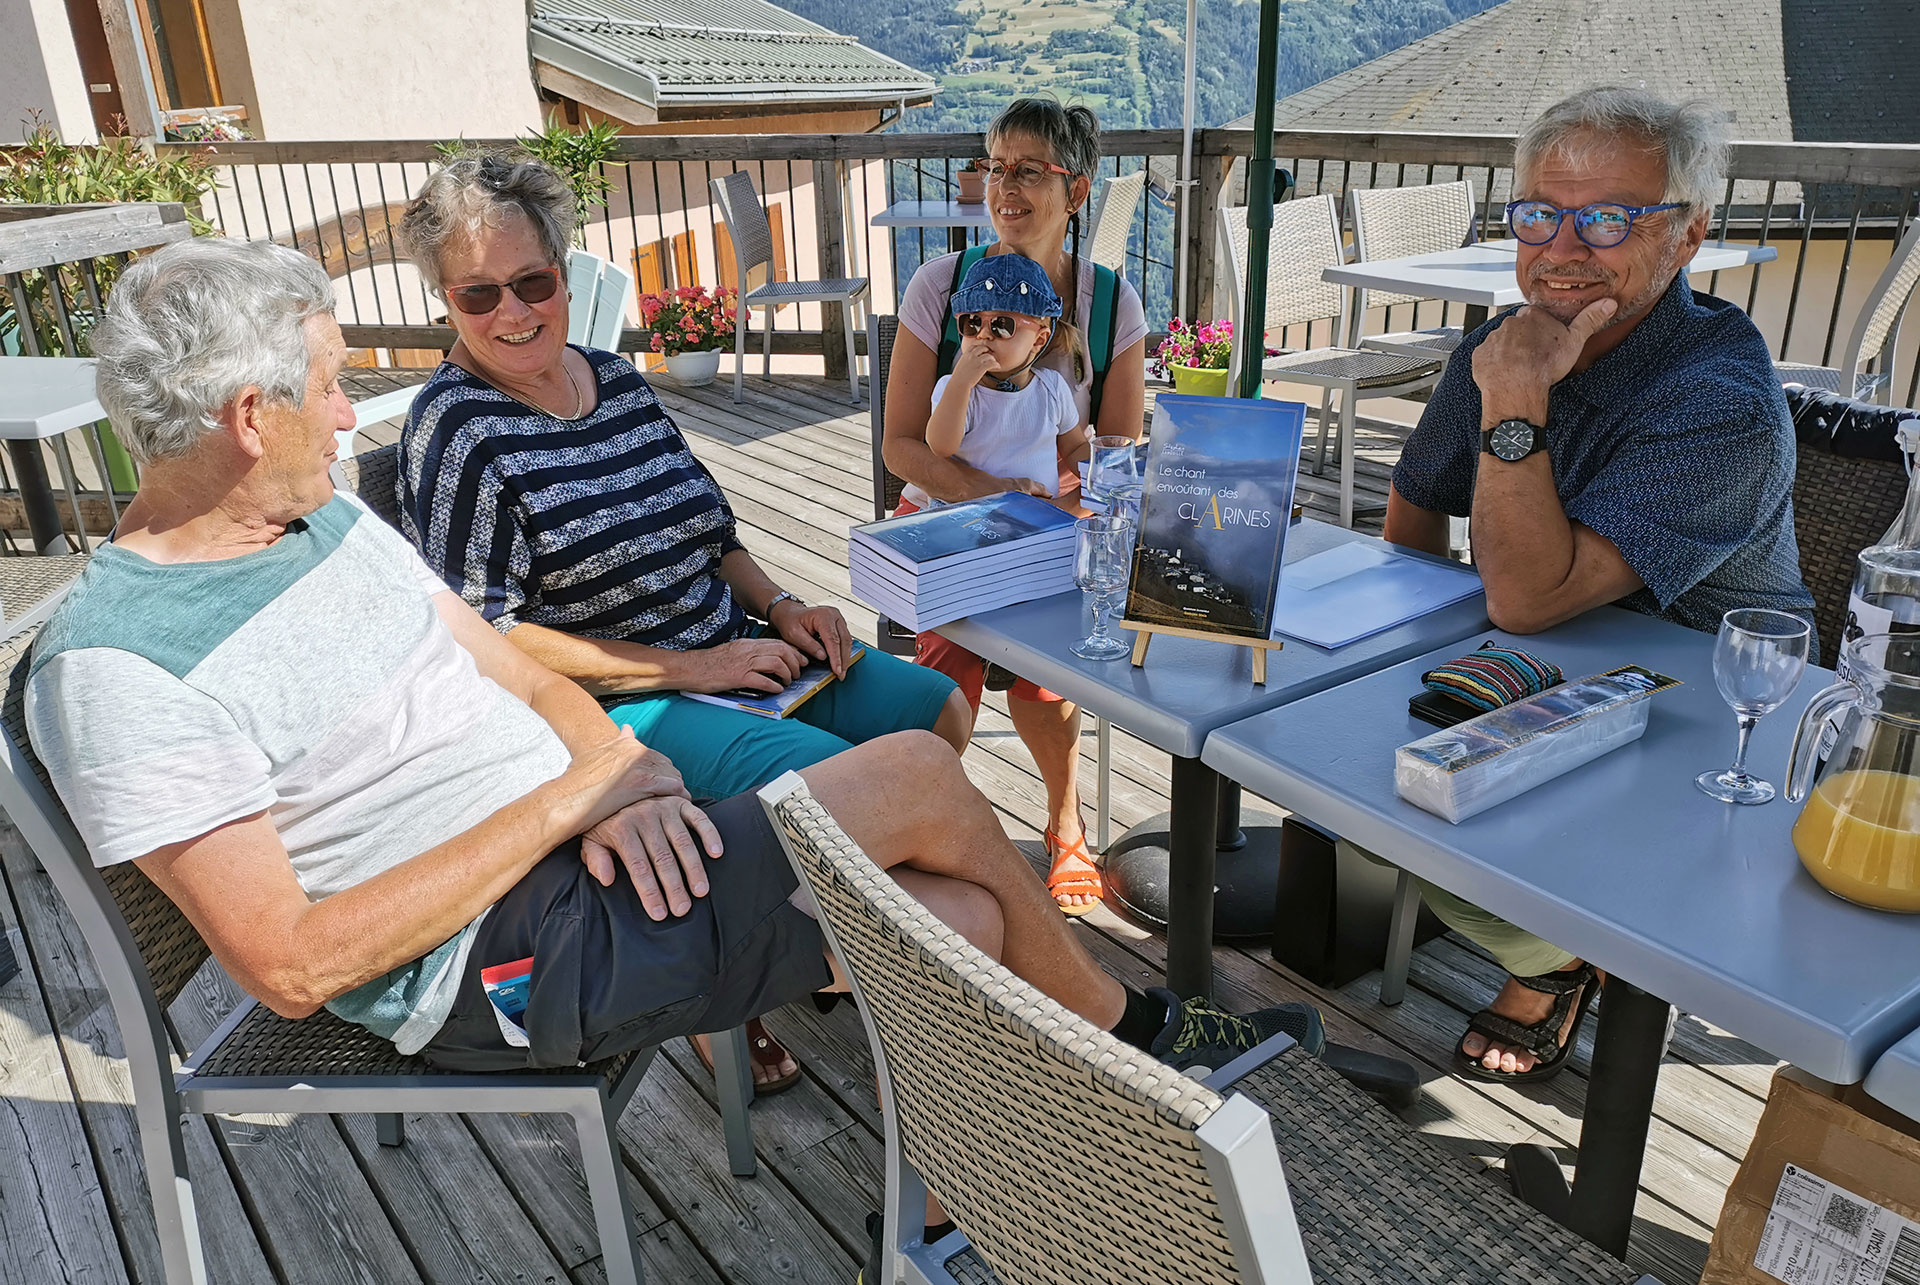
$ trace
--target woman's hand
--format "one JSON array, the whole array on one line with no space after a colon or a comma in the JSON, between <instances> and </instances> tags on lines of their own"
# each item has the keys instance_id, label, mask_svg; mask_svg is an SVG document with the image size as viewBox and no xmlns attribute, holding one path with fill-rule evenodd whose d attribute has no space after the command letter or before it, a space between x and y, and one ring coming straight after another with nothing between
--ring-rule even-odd
<instances>
[{"instance_id":1,"label":"woman's hand","mask_svg":"<svg viewBox=\"0 0 1920 1285\"><path fill-rule=\"evenodd\" d=\"M711 693L743 689L771 694L779 693L797 676L807 662L801 652L787 642L773 639L743 639L716 646L683 653L687 675L678 685L678 690Z\"/></svg>"},{"instance_id":2,"label":"woman's hand","mask_svg":"<svg viewBox=\"0 0 1920 1285\"><path fill-rule=\"evenodd\" d=\"M721 836L705 814L683 795L655 797L630 805L597 824L582 837L582 858L590 873L604 886L612 885L617 861L626 868L648 916L657 922L689 913L694 898L707 896L709 889L703 860L722 856Z\"/></svg>"},{"instance_id":3,"label":"woman's hand","mask_svg":"<svg viewBox=\"0 0 1920 1285\"><path fill-rule=\"evenodd\" d=\"M828 663L837 678L844 678L852 646L851 632L840 612L829 606L807 606L793 599L785 599L772 609L769 622L786 641L816 660Z\"/></svg>"},{"instance_id":4,"label":"woman's hand","mask_svg":"<svg viewBox=\"0 0 1920 1285\"><path fill-rule=\"evenodd\" d=\"M1033 479L1008 477L1000 479L1003 490L1021 493L1049 500L1054 498L1053 493L1046 485Z\"/></svg>"}]
</instances>

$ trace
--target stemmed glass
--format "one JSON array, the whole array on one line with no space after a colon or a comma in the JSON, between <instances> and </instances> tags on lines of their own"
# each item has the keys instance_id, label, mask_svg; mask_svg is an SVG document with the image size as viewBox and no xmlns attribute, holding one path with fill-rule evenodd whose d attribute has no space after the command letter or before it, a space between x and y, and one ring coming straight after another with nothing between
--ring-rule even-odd
<instances>
[{"instance_id":1,"label":"stemmed glass","mask_svg":"<svg viewBox=\"0 0 1920 1285\"><path fill-rule=\"evenodd\" d=\"M1696 778L1696 784L1705 793L1726 803L1763 804L1776 795L1771 783L1747 773L1745 762L1751 733L1758 721L1785 701L1799 683L1809 656L1810 627L1806 619L1781 611L1756 608L1736 608L1725 613L1716 640L1713 661L1715 680L1721 695L1734 710L1738 723L1738 747L1733 765L1724 772L1707 771Z\"/></svg>"},{"instance_id":2,"label":"stemmed glass","mask_svg":"<svg viewBox=\"0 0 1920 1285\"><path fill-rule=\"evenodd\" d=\"M1105 515L1081 518L1076 523L1075 582L1086 595L1094 616L1093 632L1070 648L1075 655L1092 660L1113 660L1129 655L1130 644L1109 634L1109 620L1115 600L1125 588L1132 550L1134 529L1132 522Z\"/></svg>"}]
</instances>

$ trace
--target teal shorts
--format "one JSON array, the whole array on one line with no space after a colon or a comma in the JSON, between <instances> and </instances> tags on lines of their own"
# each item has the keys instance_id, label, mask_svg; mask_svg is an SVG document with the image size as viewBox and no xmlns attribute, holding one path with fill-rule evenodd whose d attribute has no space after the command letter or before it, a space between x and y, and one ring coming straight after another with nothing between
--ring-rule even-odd
<instances>
[{"instance_id":1,"label":"teal shorts","mask_svg":"<svg viewBox=\"0 0 1920 1285\"><path fill-rule=\"evenodd\" d=\"M843 679L829 684L786 719L772 719L697 701L675 693L644 696L607 709L614 722L631 728L640 742L668 757L681 773L694 798L725 798L761 787L784 772L804 768L876 737L904 730L931 730L956 685L947 676L869 647Z\"/></svg>"}]
</instances>

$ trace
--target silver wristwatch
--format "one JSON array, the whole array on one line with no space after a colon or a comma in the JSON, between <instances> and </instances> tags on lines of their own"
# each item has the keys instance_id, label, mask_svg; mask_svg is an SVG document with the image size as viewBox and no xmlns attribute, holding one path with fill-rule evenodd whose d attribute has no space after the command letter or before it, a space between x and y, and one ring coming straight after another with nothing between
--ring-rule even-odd
<instances>
[{"instance_id":1,"label":"silver wristwatch","mask_svg":"<svg viewBox=\"0 0 1920 1285\"><path fill-rule=\"evenodd\" d=\"M804 608L807 604L795 594L789 591L782 590L774 595L767 603L762 616L770 622L772 613L775 607L784 601L792 601Z\"/></svg>"}]
</instances>

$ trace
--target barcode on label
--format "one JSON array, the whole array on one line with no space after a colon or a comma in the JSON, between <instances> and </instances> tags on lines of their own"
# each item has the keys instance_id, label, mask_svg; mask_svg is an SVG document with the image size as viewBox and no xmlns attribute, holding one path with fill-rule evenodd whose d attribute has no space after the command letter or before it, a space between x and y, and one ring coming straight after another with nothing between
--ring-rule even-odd
<instances>
[{"instance_id":1,"label":"barcode on label","mask_svg":"<svg viewBox=\"0 0 1920 1285\"><path fill-rule=\"evenodd\" d=\"M1869 1213L1869 1208L1864 1204L1844 1197L1836 1191L1831 1194L1827 1205L1822 1215L1822 1221L1850 1240L1858 1239Z\"/></svg>"},{"instance_id":2,"label":"barcode on label","mask_svg":"<svg viewBox=\"0 0 1920 1285\"><path fill-rule=\"evenodd\" d=\"M1920 1229L1910 1225L1901 1231L1882 1280L1882 1285L1920 1285Z\"/></svg>"}]
</instances>

